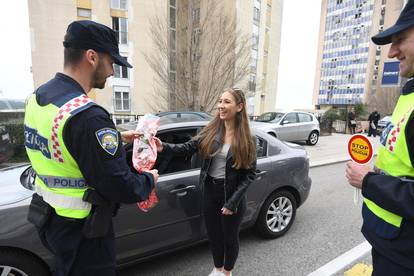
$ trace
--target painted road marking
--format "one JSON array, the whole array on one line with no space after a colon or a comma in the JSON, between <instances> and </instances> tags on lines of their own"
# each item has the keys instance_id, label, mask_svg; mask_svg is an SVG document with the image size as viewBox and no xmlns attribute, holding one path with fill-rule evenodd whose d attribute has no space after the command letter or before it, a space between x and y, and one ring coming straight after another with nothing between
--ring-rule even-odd
<instances>
[{"instance_id":1,"label":"painted road marking","mask_svg":"<svg viewBox=\"0 0 414 276\"><path fill-rule=\"evenodd\" d=\"M310 276L329 276L334 274L341 270L350 265L358 259L369 253L371 250L371 245L366 241L348 251L326 264L315 271L307 275Z\"/></svg>"},{"instance_id":2,"label":"painted road marking","mask_svg":"<svg viewBox=\"0 0 414 276\"><path fill-rule=\"evenodd\" d=\"M348 270L344 273L344 276L371 276L373 271L373 269L372 265L370 265L363 263L359 263L355 265L350 269Z\"/></svg>"}]
</instances>

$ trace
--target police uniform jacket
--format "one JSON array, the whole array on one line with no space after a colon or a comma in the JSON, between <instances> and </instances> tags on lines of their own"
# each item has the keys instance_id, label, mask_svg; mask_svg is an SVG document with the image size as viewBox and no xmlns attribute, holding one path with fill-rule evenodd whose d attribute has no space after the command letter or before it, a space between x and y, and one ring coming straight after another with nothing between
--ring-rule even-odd
<instances>
[{"instance_id":1,"label":"police uniform jacket","mask_svg":"<svg viewBox=\"0 0 414 276\"><path fill-rule=\"evenodd\" d=\"M381 238L371 232L365 221L362 227L362 232L371 245L380 253L396 263L408 268L414 269L414 181L406 180L388 175L369 172L363 180L362 189L362 193L364 197L379 204L385 209L404 218L403 224L401 226L401 231L396 238L389 239ZM405 134L411 163L414 168L414 117L412 112L406 127ZM414 93L414 80L410 80L404 87L402 91L403 96Z\"/></svg>"},{"instance_id":2,"label":"police uniform jacket","mask_svg":"<svg viewBox=\"0 0 414 276\"><path fill-rule=\"evenodd\" d=\"M134 173L127 164L126 159L126 155L122 145L120 134L116 131L115 126L106 110L96 104L71 117L63 130L63 138L68 150L77 163L88 186L96 190L102 197L111 202L116 203L133 203L147 199L154 184L153 177L151 173ZM68 76L58 72L55 77L40 87L36 91L36 99L38 104L42 106L53 104L59 106L66 102L69 95L77 94L80 95L86 94L82 87L73 79ZM117 147L107 150L101 136L98 135L100 131L106 129L114 133L114 137Z\"/></svg>"}]
</instances>

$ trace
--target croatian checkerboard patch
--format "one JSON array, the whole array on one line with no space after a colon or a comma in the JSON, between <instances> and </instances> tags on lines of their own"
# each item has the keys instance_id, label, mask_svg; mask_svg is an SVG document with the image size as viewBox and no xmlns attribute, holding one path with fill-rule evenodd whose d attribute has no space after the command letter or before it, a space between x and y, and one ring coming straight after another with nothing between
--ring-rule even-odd
<instances>
[{"instance_id":1,"label":"croatian checkerboard patch","mask_svg":"<svg viewBox=\"0 0 414 276\"><path fill-rule=\"evenodd\" d=\"M115 155L116 152L118 147L118 133L115 129L109 128L104 128L97 131L96 132L96 136L99 143L103 149L107 152L112 155Z\"/></svg>"}]
</instances>

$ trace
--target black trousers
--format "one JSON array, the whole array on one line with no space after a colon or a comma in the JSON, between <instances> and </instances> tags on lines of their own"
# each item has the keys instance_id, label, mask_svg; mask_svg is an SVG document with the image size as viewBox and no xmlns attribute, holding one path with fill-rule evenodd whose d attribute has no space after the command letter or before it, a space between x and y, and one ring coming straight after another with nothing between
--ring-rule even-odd
<instances>
[{"instance_id":1,"label":"black trousers","mask_svg":"<svg viewBox=\"0 0 414 276\"><path fill-rule=\"evenodd\" d=\"M215 267L219 268L224 266L224 269L229 271L233 269L238 256L239 248L239 234L241 222L246 209L246 200L242 199L237 209L237 212L232 215L223 215L221 210L224 204L224 188L223 184L213 184L210 178L208 176L205 186L205 190L203 200L203 211L206 227L214 262Z\"/></svg>"},{"instance_id":2,"label":"black trousers","mask_svg":"<svg viewBox=\"0 0 414 276\"><path fill-rule=\"evenodd\" d=\"M400 265L395 263L382 255L377 251L374 249L372 249L372 255L373 271L372 276L388 276L392 275L399 276L410 276L414 275L414 270L401 266Z\"/></svg>"},{"instance_id":3,"label":"black trousers","mask_svg":"<svg viewBox=\"0 0 414 276\"><path fill-rule=\"evenodd\" d=\"M374 129L370 126L369 125L368 136L374 135L372 136L375 137L376 137L377 131L378 130Z\"/></svg>"},{"instance_id":4,"label":"black trousers","mask_svg":"<svg viewBox=\"0 0 414 276\"><path fill-rule=\"evenodd\" d=\"M116 275L115 266L114 234L112 226L105 237L89 239L83 237L82 232L83 220L72 219L60 217L53 210L50 218L43 228L38 229L40 238L45 247L49 249L54 254L55 260L55 268L53 272L53 276L86 276L95 275L112 276Z\"/></svg>"}]
</instances>

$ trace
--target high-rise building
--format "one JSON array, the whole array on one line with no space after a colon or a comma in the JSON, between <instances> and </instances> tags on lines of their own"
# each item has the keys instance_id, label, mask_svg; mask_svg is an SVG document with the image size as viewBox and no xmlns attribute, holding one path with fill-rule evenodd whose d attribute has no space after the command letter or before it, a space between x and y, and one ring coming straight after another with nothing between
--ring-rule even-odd
<instances>
[{"instance_id":1,"label":"high-rise building","mask_svg":"<svg viewBox=\"0 0 414 276\"><path fill-rule=\"evenodd\" d=\"M192 24L199 22L205 13L204 7L209 0L162 0L140 1L116 0L28 0L32 55L32 68L35 88L53 77L54 73L63 70L63 37L69 23L75 20L89 19L107 25L118 33L120 53L135 67L131 69L114 64L114 76L108 80L105 89L91 92L91 97L111 113L116 124L131 120L134 114L142 114L177 107L162 103L153 104L155 95L161 93L169 93L170 87L159 87L159 79L148 63L148 57L159 52L159 48L155 47L151 32L154 18L161 18L166 20L165 40L168 40L168 53L175 53L188 42L189 36L184 36L183 27L189 24L189 17ZM250 81L248 97L250 114L258 114L266 110L271 110L275 107L281 26L282 0L230 0L228 1L218 1L224 7L223 11L236 19L237 27L252 38L251 53L251 65L246 84ZM178 62L179 56L170 55L164 64L168 71L170 83L176 81L179 71L178 65L191 66L191 63ZM205 61L197 73L202 78L206 77ZM202 33L190 34L190 39L197 39ZM213 47L206 39L203 47ZM198 82L191 82L192 88L197 89ZM165 101L174 101L174 97L167 97Z\"/></svg>"},{"instance_id":2,"label":"high-rise building","mask_svg":"<svg viewBox=\"0 0 414 276\"><path fill-rule=\"evenodd\" d=\"M371 37L394 23L403 7L404 0L322 0L318 55L314 87L313 103L318 108L325 109L331 107L345 107L362 102L367 103L370 109L379 109L386 113L384 106L388 94L395 94L399 89L401 82L398 77L398 61L390 61L387 57L389 46L378 46L372 43ZM397 75L397 79L389 80L389 74Z\"/></svg>"}]
</instances>

